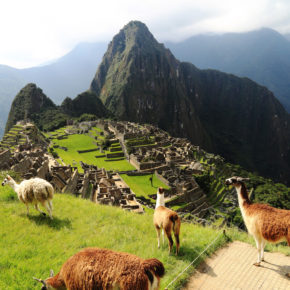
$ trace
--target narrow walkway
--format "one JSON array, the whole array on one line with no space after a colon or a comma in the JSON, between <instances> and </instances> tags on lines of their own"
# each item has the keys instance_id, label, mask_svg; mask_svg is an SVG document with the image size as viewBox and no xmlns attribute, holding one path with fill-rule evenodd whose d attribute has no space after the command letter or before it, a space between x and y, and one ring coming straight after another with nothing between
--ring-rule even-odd
<instances>
[{"instance_id":1,"label":"narrow walkway","mask_svg":"<svg viewBox=\"0 0 290 290\"><path fill-rule=\"evenodd\" d=\"M219 250L210 258L205 261L197 270L195 274L191 278L184 290L195 289L211 290L220 289L224 290L235 289L241 289L245 290L254 289L279 289L283 290L290 289L290 278L285 277L285 274L290 272L290 257L279 253L271 253L265 252L265 262L262 262L261 266L257 267L253 265L257 258L257 250L251 245L237 241L234 242Z\"/></svg>"}]
</instances>

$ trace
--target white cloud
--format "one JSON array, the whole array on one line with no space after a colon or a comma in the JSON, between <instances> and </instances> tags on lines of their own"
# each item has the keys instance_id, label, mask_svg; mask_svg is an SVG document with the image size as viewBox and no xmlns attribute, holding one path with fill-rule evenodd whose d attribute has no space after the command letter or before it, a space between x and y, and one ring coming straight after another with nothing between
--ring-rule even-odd
<instances>
[{"instance_id":1,"label":"white cloud","mask_svg":"<svg viewBox=\"0 0 290 290\"><path fill-rule=\"evenodd\" d=\"M126 24L131 20L139 20L145 23L159 41L173 40L177 41L198 33L209 32L236 32L246 31L263 27L270 27L283 33L290 32L290 0L284 0L203 0L145 0L141 1L123 0L109 0L105 1L93 0L14 0L6 1L2 0L0 4L0 63L18 67L32 66L61 56L69 51L78 43L84 41L108 41Z\"/></svg>"}]
</instances>

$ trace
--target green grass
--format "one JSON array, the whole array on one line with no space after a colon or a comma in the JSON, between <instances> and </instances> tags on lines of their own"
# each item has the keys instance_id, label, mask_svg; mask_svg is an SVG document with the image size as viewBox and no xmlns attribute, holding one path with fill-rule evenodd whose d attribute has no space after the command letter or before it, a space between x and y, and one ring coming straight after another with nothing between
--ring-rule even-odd
<instances>
[{"instance_id":1,"label":"green grass","mask_svg":"<svg viewBox=\"0 0 290 290\"><path fill-rule=\"evenodd\" d=\"M0 263L0 289L39 289L39 285L32 277L48 278L50 269L54 269L56 274L66 259L84 247L94 246L132 253L144 258L156 257L163 262L166 269L166 275L162 280L161 289L173 280L176 275L187 266L218 233L214 229L200 227L188 224L182 225L181 234L181 243L180 256L168 255L167 243L158 250L157 246L156 235L152 222L152 214L139 215L121 210L120 208L96 205L89 201L76 198L70 195L56 194L54 200L54 220L41 216L33 208L28 218L26 214L26 207L12 196L16 196L6 187L0 191L0 221L1 225L0 232L0 246L1 250ZM192 272L192 268L179 280L174 284L172 289L177 289ZM212 252L227 241L221 237L217 244L208 253Z\"/></svg>"},{"instance_id":2,"label":"green grass","mask_svg":"<svg viewBox=\"0 0 290 290\"><path fill-rule=\"evenodd\" d=\"M149 178L153 175L151 174L140 176L129 176L125 174L120 175L123 179L131 189L136 195L137 197L142 196L150 199L149 195L154 194L156 194L157 190L158 187L169 188L168 186L167 186L157 178L155 174L153 176L153 185L152 187Z\"/></svg>"},{"instance_id":3,"label":"green grass","mask_svg":"<svg viewBox=\"0 0 290 290\"><path fill-rule=\"evenodd\" d=\"M74 159L77 163L78 170L82 172L83 171L79 163L81 161L88 164L96 165L100 168L104 168L107 170L118 170L122 171L133 170L136 168L130 164L126 159L122 160L106 162L106 157L98 158L94 157L98 155L103 155L110 152L105 150L104 153L97 151L82 153L81 154L76 151L96 148L98 147L94 143L94 139L87 135L79 134L69 135L67 139L60 140L54 139L52 143L68 148L68 151L65 151L59 148L54 149L63 160L65 164L70 165L68 164L72 165Z\"/></svg>"}]
</instances>

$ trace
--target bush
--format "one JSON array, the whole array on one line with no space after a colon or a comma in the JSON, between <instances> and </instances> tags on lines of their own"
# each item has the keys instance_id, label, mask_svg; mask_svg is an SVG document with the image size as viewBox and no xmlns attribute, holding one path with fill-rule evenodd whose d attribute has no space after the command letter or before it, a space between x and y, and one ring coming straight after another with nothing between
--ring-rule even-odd
<instances>
[{"instance_id":1,"label":"bush","mask_svg":"<svg viewBox=\"0 0 290 290\"><path fill-rule=\"evenodd\" d=\"M210 192L211 179L208 171L206 171L202 174L198 174L194 175L194 177L196 181L203 191L208 195Z\"/></svg>"},{"instance_id":2,"label":"bush","mask_svg":"<svg viewBox=\"0 0 290 290\"><path fill-rule=\"evenodd\" d=\"M79 122L88 121L92 121L97 120L97 116L93 114L83 114L76 120Z\"/></svg>"}]
</instances>

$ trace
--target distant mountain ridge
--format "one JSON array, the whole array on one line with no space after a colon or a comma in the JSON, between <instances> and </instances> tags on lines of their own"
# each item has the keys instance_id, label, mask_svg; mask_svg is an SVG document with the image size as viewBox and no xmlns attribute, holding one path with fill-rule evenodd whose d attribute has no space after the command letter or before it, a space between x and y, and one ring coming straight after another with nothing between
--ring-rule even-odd
<instances>
[{"instance_id":1,"label":"distant mountain ridge","mask_svg":"<svg viewBox=\"0 0 290 290\"><path fill-rule=\"evenodd\" d=\"M276 31L268 28L264 28L260 30L243 33L228 33L220 35L197 35L178 43L167 42L166 45L179 60L191 62L201 69L215 69L242 77L247 77L266 87L273 92L285 107L288 112L290 112L290 43L289 38L287 39L287 35L283 36Z\"/></svg>"},{"instance_id":2,"label":"distant mountain ridge","mask_svg":"<svg viewBox=\"0 0 290 290\"><path fill-rule=\"evenodd\" d=\"M289 68L289 56L282 47L289 47L290 41L289 35L282 36L273 30L267 29L246 33L242 33L206 36L206 35L195 36L182 42L175 44L168 42L166 44L177 58L183 61L189 61L200 68L212 68L242 76L246 76L270 88L289 112L290 95ZM42 88L45 94L49 97L58 105L67 97L73 98L87 89L105 52L107 47L107 43L96 42L98 43L81 43L65 56L46 65L25 69L16 69L8 66L0 65L0 138L3 134L10 106L14 97L26 84L31 82ZM260 60L258 65L253 63L253 57L246 44L251 37L252 46ZM273 56L268 54L269 50L268 43L271 43ZM265 69L265 66L272 58L273 62ZM258 43L264 38L262 45ZM280 76L275 75L278 70ZM283 54L279 53L282 48ZM284 43L287 37L288 42ZM257 35L257 40L253 37Z\"/></svg>"},{"instance_id":3,"label":"distant mountain ridge","mask_svg":"<svg viewBox=\"0 0 290 290\"><path fill-rule=\"evenodd\" d=\"M95 42L97 43L82 43L77 46L70 52L64 56L50 64L41 66L24 69L17 69L4 65L0 65L0 138L3 134L8 114L12 102L17 93L28 83L34 83L43 90L43 91L54 103L59 104L67 97L73 98L88 88L98 66L107 47L107 43Z\"/></svg>"},{"instance_id":4,"label":"distant mountain ridge","mask_svg":"<svg viewBox=\"0 0 290 290\"><path fill-rule=\"evenodd\" d=\"M192 64L179 62L163 45L158 43L143 23L133 21L128 24L113 38L92 82L90 90L100 97L104 104L117 118L141 123L146 122L152 123L166 130L174 136L181 136L189 138L192 142L209 151L220 154L230 161L238 163L251 170L256 170L265 176L270 176L277 180L289 182L290 164L290 157L289 144L290 139L289 116L270 91L248 79L243 79L213 70L199 70Z\"/></svg>"}]
</instances>

